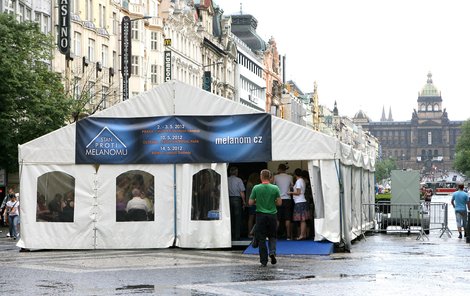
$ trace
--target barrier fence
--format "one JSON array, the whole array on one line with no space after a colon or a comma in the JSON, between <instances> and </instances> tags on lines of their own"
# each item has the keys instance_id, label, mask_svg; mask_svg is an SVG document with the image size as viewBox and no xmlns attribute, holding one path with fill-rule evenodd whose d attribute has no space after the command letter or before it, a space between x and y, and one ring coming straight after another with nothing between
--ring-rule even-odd
<instances>
[{"instance_id":1,"label":"barrier fence","mask_svg":"<svg viewBox=\"0 0 470 296\"><path fill-rule=\"evenodd\" d=\"M373 221L373 227L369 229L365 229L364 232L368 232L405 233L418 233L417 239L423 238L432 230L440 230L440 238L445 232L450 238L451 232L448 226L448 203L425 202L406 204L392 204L388 202L381 202L372 204L363 204L363 214L362 221Z\"/></svg>"}]
</instances>

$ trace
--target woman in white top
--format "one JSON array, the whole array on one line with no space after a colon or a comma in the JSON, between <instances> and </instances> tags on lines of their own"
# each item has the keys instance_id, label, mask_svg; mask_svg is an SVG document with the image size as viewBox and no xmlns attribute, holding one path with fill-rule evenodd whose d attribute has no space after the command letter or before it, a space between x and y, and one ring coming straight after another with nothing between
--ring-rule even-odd
<instances>
[{"instance_id":1,"label":"woman in white top","mask_svg":"<svg viewBox=\"0 0 470 296\"><path fill-rule=\"evenodd\" d=\"M309 206L305 197L305 182L302 176L302 170L298 167L294 172L296 180L293 191L288 193L293 195L294 202L293 221L300 221L300 235L295 240L302 240L307 238L307 225L306 221L310 219Z\"/></svg>"},{"instance_id":2,"label":"woman in white top","mask_svg":"<svg viewBox=\"0 0 470 296\"><path fill-rule=\"evenodd\" d=\"M7 214L8 212L9 227L9 231L10 237L14 239L15 241L19 236L18 226L19 220L19 202L17 199L17 195L13 195L10 199L6 204Z\"/></svg>"}]
</instances>

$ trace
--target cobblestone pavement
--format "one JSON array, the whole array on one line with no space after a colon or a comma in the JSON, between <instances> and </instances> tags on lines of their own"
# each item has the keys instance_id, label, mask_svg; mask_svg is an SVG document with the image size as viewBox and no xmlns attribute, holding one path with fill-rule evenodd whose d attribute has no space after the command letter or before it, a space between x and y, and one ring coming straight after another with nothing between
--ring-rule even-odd
<instances>
[{"instance_id":1,"label":"cobblestone pavement","mask_svg":"<svg viewBox=\"0 0 470 296\"><path fill-rule=\"evenodd\" d=\"M13 240L5 238L5 228L0 241L0 260L2 268L0 283L1 294L30 295L237 295L451 295L467 295L470 288L470 244L456 237L455 230L450 238L447 234L440 237L440 231L432 231L427 237L417 240L416 234L372 234L354 243L350 253L335 253L329 256L278 256L278 264L260 268L257 255L242 255L242 249L220 250L192 250L175 248L146 250L109 250L63 251L59 250L20 252Z\"/></svg>"}]
</instances>

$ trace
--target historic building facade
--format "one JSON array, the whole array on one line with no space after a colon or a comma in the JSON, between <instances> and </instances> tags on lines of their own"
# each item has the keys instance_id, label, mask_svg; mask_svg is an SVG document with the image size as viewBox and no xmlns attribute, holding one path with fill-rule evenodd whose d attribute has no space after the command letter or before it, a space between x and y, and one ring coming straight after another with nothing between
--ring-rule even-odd
<instances>
[{"instance_id":1,"label":"historic building facade","mask_svg":"<svg viewBox=\"0 0 470 296\"><path fill-rule=\"evenodd\" d=\"M380 144L379 153L379 158L394 158L397 162L398 167L406 169L410 168L424 172L445 171L451 169L454 161L456 143L460 133L460 128L463 122L461 121L450 121L446 110L442 105L442 97L440 91L434 86L431 73L429 73L426 83L419 94L417 102L417 108L413 110L411 121L393 121L391 115L391 111L388 119L377 122L371 122L364 112L360 111L354 116L354 123L361 125L379 140Z\"/></svg>"}]
</instances>

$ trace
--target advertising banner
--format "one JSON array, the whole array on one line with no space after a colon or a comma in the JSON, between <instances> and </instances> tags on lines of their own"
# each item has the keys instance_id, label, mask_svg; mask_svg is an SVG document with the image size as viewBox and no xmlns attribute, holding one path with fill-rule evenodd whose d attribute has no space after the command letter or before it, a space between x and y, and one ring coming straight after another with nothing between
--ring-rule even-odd
<instances>
[{"instance_id":1,"label":"advertising banner","mask_svg":"<svg viewBox=\"0 0 470 296\"><path fill-rule=\"evenodd\" d=\"M224 162L266 162L272 159L271 140L271 115L263 113L225 116L172 116L137 118L110 118L88 117L77 122L76 131L76 153L75 160L76 164L148 164L171 163L201 163Z\"/></svg>"}]
</instances>

